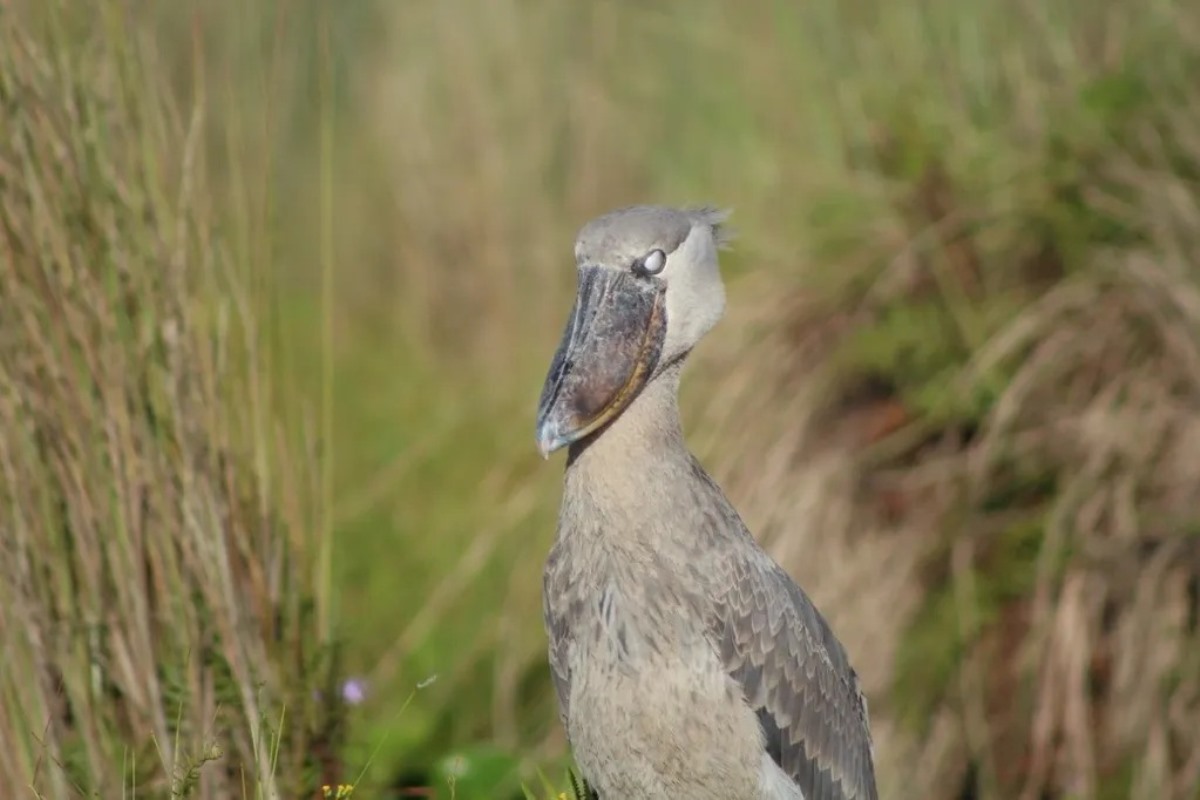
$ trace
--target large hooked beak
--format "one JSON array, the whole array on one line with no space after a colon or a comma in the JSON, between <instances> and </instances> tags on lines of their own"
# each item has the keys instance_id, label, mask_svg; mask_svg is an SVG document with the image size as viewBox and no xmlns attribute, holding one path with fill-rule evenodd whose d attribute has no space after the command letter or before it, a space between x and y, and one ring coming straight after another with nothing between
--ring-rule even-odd
<instances>
[{"instance_id":1,"label":"large hooked beak","mask_svg":"<svg viewBox=\"0 0 1200 800\"><path fill-rule=\"evenodd\" d=\"M540 397L536 427L537 446L543 457L594 432L621 413L645 386L658 362L666 333L665 286L659 281L601 266L586 266L580 269L578 292L563 338L553 359Z\"/></svg>"}]
</instances>

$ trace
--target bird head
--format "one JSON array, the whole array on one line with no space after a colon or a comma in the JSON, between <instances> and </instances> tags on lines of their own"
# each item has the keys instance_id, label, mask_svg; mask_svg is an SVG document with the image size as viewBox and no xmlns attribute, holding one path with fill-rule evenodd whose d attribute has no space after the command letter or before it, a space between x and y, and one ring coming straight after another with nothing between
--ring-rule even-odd
<instances>
[{"instance_id":1,"label":"bird head","mask_svg":"<svg viewBox=\"0 0 1200 800\"><path fill-rule=\"evenodd\" d=\"M574 305L541 392L535 434L543 456L595 433L622 413L649 382L671 365L683 359L722 316L726 296L718 267L717 250L724 240L722 226L727 214L710 208L678 209L659 206L635 206L610 212L585 224L576 238L575 255L578 283Z\"/></svg>"}]
</instances>

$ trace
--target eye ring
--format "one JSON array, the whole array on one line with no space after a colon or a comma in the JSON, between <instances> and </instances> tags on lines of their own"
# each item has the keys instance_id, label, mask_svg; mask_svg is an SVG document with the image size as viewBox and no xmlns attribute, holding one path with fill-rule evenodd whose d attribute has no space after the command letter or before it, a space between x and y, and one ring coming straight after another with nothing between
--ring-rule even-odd
<instances>
[{"instance_id":1,"label":"eye ring","mask_svg":"<svg viewBox=\"0 0 1200 800\"><path fill-rule=\"evenodd\" d=\"M633 266L633 271L637 274L643 276L652 276L660 274L665 267L666 263L666 254L660 249L655 249L636 261Z\"/></svg>"}]
</instances>

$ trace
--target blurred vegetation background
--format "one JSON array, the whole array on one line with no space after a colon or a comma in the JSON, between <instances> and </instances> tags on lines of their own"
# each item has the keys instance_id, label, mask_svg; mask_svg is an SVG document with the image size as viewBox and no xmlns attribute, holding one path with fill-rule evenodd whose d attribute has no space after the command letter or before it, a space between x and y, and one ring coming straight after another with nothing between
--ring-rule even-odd
<instances>
[{"instance_id":1,"label":"blurred vegetation background","mask_svg":"<svg viewBox=\"0 0 1200 800\"><path fill-rule=\"evenodd\" d=\"M884 798L1200 798L1200 5L1179 0L836 2L555 3L542 0L136 3L131 0L5 0L0 11L0 784L24 797L323 797L323 785L356 784L355 797L512 798L555 795L568 762L546 671L539 574L554 528L561 464L542 464L532 446L532 407L573 293L572 236L585 219L622 204L712 202L733 208L740 240L724 259L729 315L699 350L684 386L689 438L756 532L826 611L868 689Z\"/></svg>"}]
</instances>

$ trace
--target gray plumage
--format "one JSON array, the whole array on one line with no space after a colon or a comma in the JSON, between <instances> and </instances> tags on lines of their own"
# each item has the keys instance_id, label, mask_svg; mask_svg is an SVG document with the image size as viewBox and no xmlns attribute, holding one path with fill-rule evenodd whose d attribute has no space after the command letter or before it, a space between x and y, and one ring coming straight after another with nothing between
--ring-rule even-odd
<instances>
[{"instance_id":1,"label":"gray plumage","mask_svg":"<svg viewBox=\"0 0 1200 800\"><path fill-rule=\"evenodd\" d=\"M724 216L712 211L635 207L604 216L582 228L576 247L582 285L563 344L554 360L539 410L539 441L544 452L570 446L557 534L544 571L544 605L550 663L564 726L583 775L603 800L678 798L697 800L877 800L866 703L841 644L803 591L754 541L731 504L685 446L677 403L680 368L688 352L720 316L725 302L715 258ZM604 374L589 384L592 368Z\"/></svg>"}]
</instances>

